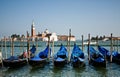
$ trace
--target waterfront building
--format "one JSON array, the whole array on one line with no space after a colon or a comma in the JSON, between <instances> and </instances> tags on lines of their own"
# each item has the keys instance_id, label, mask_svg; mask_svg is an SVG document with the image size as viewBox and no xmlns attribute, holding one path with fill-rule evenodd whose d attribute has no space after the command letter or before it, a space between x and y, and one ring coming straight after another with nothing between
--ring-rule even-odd
<instances>
[{"instance_id":1,"label":"waterfront building","mask_svg":"<svg viewBox=\"0 0 120 77\"><path fill-rule=\"evenodd\" d=\"M26 37L23 35L20 36L22 37L16 37L21 35L13 34L14 38L13 36L13 41L27 41L28 37L30 41L48 41L48 36L50 39L50 41L68 41L69 40L69 36L67 35L58 35L54 32L49 32L49 31L47 28L44 32L40 33L39 31L37 35L36 33L35 24L36 23L32 22L31 29L31 36L27 30L27 36ZM73 35L70 36L70 41L76 41L75 36ZM11 41L11 36L7 37L9 38L3 39L1 40Z\"/></svg>"},{"instance_id":2,"label":"waterfront building","mask_svg":"<svg viewBox=\"0 0 120 77\"><path fill-rule=\"evenodd\" d=\"M39 40L40 41L48 41L48 37L50 37L50 41L54 41L52 40L57 41L58 41L58 39L56 33L50 33L47 28L43 33L39 34L41 33L36 34L35 26L34 21L31 26L31 36L29 37L31 41Z\"/></svg>"},{"instance_id":3,"label":"waterfront building","mask_svg":"<svg viewBox=\"0 0 120 77\"><path fill-rule=\"evenodd\" d=\"M70 37L70 41L76 41L75 36L73 35L70 36L66 35L58 35L58 40L63 41L68 41Z\"/></svg>"}]
</instances>

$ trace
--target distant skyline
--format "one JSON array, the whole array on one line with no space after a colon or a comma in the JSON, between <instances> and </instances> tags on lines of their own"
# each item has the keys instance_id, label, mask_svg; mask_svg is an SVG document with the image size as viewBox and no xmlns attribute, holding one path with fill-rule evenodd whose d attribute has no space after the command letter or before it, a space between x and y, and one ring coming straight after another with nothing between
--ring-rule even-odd
<instances>
[{"instance_id":1,"label":"distant skyline","mask_svg":"<svg viewBox=\"0 0 120 77\"><path fill-rule=\"evenodd\" d=\"M0 38L2 38L5 36L10 36L13 34L18 34L22 35L22 34L26 35L26 31L29 31L30 35L32 21L34 21L36 30L36 33L41 32L42 32L46 29L47 29L51 32L55 32L59 35L65 34L66 35L70 34L68 32L71 27L72 33L72 35L75 35L76 39L81 39L81 35L85 35L84 36L86 39L88 35L90 32L91 36L104 36L102 35L110 36L111 33L113 33L113 36L117 36L120 37L120 0L0 0Z\"/></svg>"}]
</instances>

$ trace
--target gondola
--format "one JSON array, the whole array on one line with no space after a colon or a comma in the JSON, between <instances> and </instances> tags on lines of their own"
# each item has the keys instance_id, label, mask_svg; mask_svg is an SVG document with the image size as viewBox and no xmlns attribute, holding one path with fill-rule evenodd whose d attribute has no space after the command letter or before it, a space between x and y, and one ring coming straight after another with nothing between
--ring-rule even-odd
<instances>
[{"instance_id":1,"label":"gondola","mask_svg":"<svg viewBox=\"0 0 120 77\"><path fill-rule=\"evenodd\" d=\"M77 46L79 45L74 44L74 45L71 55L71 62L74 68L75 67L81 67L85 66L84 60L85 58L83 51Z\"/></svg>"},{"instance_id":2,"label":"gondola","mask_svg":"<svg viewBox=\"0 0 120 77\"><path fill-rule=\"evenodd\" d=\"M98 46L98 50L105 56L108 61L110 61L111 52L105 48L101 46ZM116 51L112 51L112 62L119 64L120 64L120 53L119 53Z\"/></svg>"},{"instance_id":3,"label":"gondola","mask_svg":"<svg viewBox=\"0 0 120 77\"><path fill-rule=\"evenodd\" d=\"M6 67L15 68L23 66L27 64L27 58L23 57L29 54L24 54L25 52L21 55L19 56L10 56L9 58L5 59L3 59L3 65ZM30 48L30 52L35 52L36 50L35 46L33 45L31 49Z\"/></svg>"},{"instance_id":4,"label":"gondola","mask_svg":"<svg viewBox=\"0 0 120 77\"><path fill-rule=\"evenodd\" d=\"M22 59L18 57L20 56L11 56L8 58L3 60L3 65L6 67L14 68L23 66L27 64L27 60L26 59Z\"/></svg>"},{"instance_id":5,"label":"gondola","mask_svg":"<svg viewBox=\"0 0 120 77\"><path fill-rule=\"evenodd\" d=\"M106 67L106 61L103 55L94 49L93 47L89 46L89 50L88 50L90 53L90 64L97 67Z\"/></svg>"},{"instance_id":6,"label":"gondola","mask_svg":"<svg viewBox=\"0 0 120 77\"><path fill-rule=\"evenodd\" d=\"M57 53L54 55L54 66L57 66L55 67L59 66L63 66L67 63L68 57L68 53L66 48L64 48L66 47L61 44L61 46Z\"/></svg>"},{"instance_id":7,"label":"gondola","mask_svg":"<svg viewBox=\"0 0 120 77\"><path fill-rule=\"evenodd\" d=\"M29 60L29 64L33 67L45 67L43 66L47 63L48 57L49 52L51 55L51 50L48 45L45 50L40 52L36 55L35 56L30 58Z\"/></svg>"}]
</instances>

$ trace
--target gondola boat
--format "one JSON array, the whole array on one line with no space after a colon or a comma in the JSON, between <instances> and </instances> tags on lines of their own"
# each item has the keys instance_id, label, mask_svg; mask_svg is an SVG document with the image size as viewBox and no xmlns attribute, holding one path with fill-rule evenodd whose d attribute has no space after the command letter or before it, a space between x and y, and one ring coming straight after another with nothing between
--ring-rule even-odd
<instances>
[{"instance_id":1,"label":"gondola boat","mask_svg":"<svg viewBox=\"0 0 120 77\"><path fill-rule=\"evenodd\" d=\"M10 56L9 58L5 59L3 59L3 65L6 67L14 68L23 66L27 64L27 58L23 56L29 55L24 53L26 53L25 51L22 55L18 56ZM36 50L35 46L33 45L31 49L30 48L30 52L35 52Z\"/></svg>"},{"instance_id":2,"label":"gondola boat","mask_svg":"<svg viewBox=\"0 0 120 77\"><path fill-rule=\"evenodd\" d=\"M103 55L94 49L93 47L89 46L90 58L90 64L97 67L106 67L106 61Z\"/></svg>"},{"instance_id":3,"label":"gondola boat","mask_svg":"<svg viewBox=\"0 0 120 77\"><path fill-rule=\"evenodd\" d=\"M79 45L74 44L74 45L71 55L71 62L74 68L75 67L81 67L85 66L85 62L84 64L85 57L83 51L77 46Z\"/></svg>"},{"instance_id":4,"label":"gondola boat","mask_svg":"<svg viewBox=\"0 0 120 77\"><path fill-rule=\"evenodd\" d=\"M110 61L111 52L105 48L101 46L98 46L98 50L105 56L108 61ZM112 62L119 64L120 64L120 53L117 52L119 51L112 51Z\"/></svg>"},{"instance_id":5,"label":"gondola boat","mask_svg":"<svg viewBox=\"0 0 120 77\"><path fill-rule=\"evenodd\" d=\"M51 50L48 45L45 50L40 52L36 55L35 56L30 58L29 60L29 64L33 67L45 67L43 66L47 63L49 52L51 55Z\"/></svg>"},{"instance_id":6,"label":"gondola boat","mask_svg":"<svg viewBox=\"0 0 120 77\"><path fill-rule=\"evenodd\" d=\"M26 59L22 59L17 56L11 56L8 58L3 60L3 65L6 67L14 68L23 66L27 64L27 60Z\"/></svg>"},{"instance_id":7,"label":"gondola boat","mask_svg":"<svg viewBox=\"0 0 120 77\"><path fill-rule=\"evenodd\" d=\"M64 48L66 47L61 44L61 46L57 53L54 55L54 66L63 66L67 63L68 57L68 53L66 48Z\"/></svg>"}]
</instances>

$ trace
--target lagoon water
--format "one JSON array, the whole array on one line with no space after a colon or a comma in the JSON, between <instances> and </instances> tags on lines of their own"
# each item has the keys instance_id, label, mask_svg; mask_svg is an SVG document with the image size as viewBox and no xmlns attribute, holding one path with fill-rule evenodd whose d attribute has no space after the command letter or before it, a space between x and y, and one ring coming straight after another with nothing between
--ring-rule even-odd
<instances>
[{"instance_id":1,"label":"lagoon water","mask_svg":"<svg viewBox=\"0 0 120 77\"><path fill-rule=\"evenodd\" d=\"M120 65L118 65L114 63L109 63L108 61L106 69L105 67L95 67L88 64L87 47L88 46L84 46L84 51L83 51L85 54L86 59L85 62L86 66L85 67L73 68L71 64L67 64L66 66L62 67L54 67L53 63L51 62L53 61L51 61L42 68L34 68L32 67L28 64L22 67L18 68L13 68L15 69L9 68L4 68L6 67L0 68L0 77L120 77ZM14 55L18 55L27 49L25 41L24 43L17 42L14 42ZM34 44L38 46L37 49L36 54L45 49L46 45L46 42L39 42L35 43L31 42L31 47L33 43ZM5 47L2 47L2 52L4 59L6 55L6 50L7 52L7 57L11 56L10 55L11 47L9 47L10 43L8 41L6 44L8 47L7 46L5 50ZM61 42L63 45L67 45L67 42L61 41L59 42L55 42L54 46L54 51L55 53L59 50ZM101 42L98 44L103 45L108 45L111 43L109 42ZM80 46L80 48L82 48L81 46L81 42L79 41L77 41L76 44ZM72 51L73 46L74 42L71 42L71 46L70 50ZM104 46L105 48L110 49L110 46ZM52 42L50 45L52 49ZM116 48L113 48L117 50L117 46ZM95 46L94 46L95 48L97 47ZM118 46L119 50L120 50L120 49ZM24 45L25 47L22 46ZM2 44L1 42L0 44ZM4 45L4 42L3 43Z\"/></svg>"}]
</instances>

